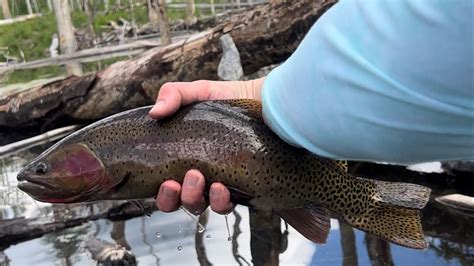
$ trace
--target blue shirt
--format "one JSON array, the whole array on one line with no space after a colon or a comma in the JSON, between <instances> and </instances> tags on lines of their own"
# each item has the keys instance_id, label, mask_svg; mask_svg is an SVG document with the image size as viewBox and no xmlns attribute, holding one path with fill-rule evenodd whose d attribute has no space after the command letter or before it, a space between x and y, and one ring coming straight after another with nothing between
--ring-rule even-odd
<instances>
[{"instance_id":1,"label":"blue shirt","mask_svg":"<svg viewBox=\"0 0 474 266\"><path fill-rule=\"evenodd\" d=\"M397 163L411 163L442 160L474 160L473 31L473 0L428 0L366 1L342 0L327 11L315 24L289 59L270 73L265 80L262 95L264 117L268 125L284 140L296 146L303 147L316 154L335 159L378 161Z\"/></svg>"}]
</instances>

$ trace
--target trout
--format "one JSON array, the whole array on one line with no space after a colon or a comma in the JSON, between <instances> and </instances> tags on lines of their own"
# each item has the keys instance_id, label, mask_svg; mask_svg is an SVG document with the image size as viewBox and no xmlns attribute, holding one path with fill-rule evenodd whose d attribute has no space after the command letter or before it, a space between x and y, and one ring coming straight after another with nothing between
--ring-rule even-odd
<instances>
[{"instance_id":1,"label":"trout","mask_svg":"<svg viewBox=\"0 0 474 266\"><path fill-rule=\"evenodd\" d=\"M212 182L221 182L229 188L232 202L274 212L307 238L317 243L325 243L330 230L330 215L341 218L351 226L403 246L418 249L427 248L420 222L420 211L429 199L430 189L416 184L379 181L349 175L346 163L317 156L305 150L291 146L283 141L266 126L262 118L260 102L251 100L223 100L201 102L182 108L173 116L160 120L155 120L149 117L150 106L126 111L109 117L92 124L70 135L49 148L30 163L18 174L19 188L37 200L52 203L70 203L103 200L141 199L155 197L162 182L173 179L181 183L188 169L197 169L206 176L207 192Z\"/></svg>"}]
</instances>

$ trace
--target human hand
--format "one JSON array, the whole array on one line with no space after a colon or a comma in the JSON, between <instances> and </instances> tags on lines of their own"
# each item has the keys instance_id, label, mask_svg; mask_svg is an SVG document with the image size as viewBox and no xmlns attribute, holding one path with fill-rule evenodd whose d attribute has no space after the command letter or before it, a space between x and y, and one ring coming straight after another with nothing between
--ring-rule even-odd
<instances>
[{"instance_id":1,"label":"human hand","mask_svg":"<svg viewBox=\"0 0 474 266\"><path fill-rule=\"evenodd\" d=\"M261 89L263 84L264 78L247 81L209 81L203 80L192 82L177 82L164 84L161 88L156 102L149 114L152 118L159 119L170 115L177 111L180 107L195 102L209 100L238 99L254 99L261 100ZM171 180L165 181L160 187L156 202L158 207L161 211L168 212L174 211L179 207L180 203L191 212L197 214L202 212L208 207L203 194L205 187L205 178L198 170L189 170L186 174L182 185L175 181ZM234 207L230 201L230 192L222 183L216 182L211 185L209 195L209 201L212 210L218 213L224 214L229 212Z\"/></svg>"}]
</instances>

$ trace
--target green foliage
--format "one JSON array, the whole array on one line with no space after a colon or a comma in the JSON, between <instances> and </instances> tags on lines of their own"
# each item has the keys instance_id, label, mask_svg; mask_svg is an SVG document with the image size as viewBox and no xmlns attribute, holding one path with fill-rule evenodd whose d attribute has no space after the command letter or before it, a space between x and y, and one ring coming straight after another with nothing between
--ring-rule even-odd
<instances>
[{"instance_id":1,"label":"green foliage","mask_svg":"<svg viewBox=\"0 0 474 266\"><path fill-rule=\"evenodd\" d=\"M47 5L47 0L37 0L39 10L43 15L35 19L7 25L0 26L0 47L7 47L10 56L21 58L23 52L25 61L31 61L43 58L48 57L48 49L51 43L52 36L57 30L56 21L53 13L50 12ZM116 0L110 0L108 13L104 12L105 8L103 1L93 0L91 8L95 14L93 24L94 31L98 35L106 29L103 26L107 25L109 21L117 21L121 18L131 21L132 20L130 12L128 8L129 4L129 0L121 0L123 10L111 11L116 4ZM9 74L6 80L6 84L23 82L40 78L52 77L56 75L65 75L65 69L57 65L38 69L17 71ZM148 13L146 4L134 7L133 15L137 25L142 25L148 23ZM83 29L87 27L87 15L76 7L71 14L74 26L78 29ZM25 15L28 13L25 1L9 0L10 10L13 16ZM84 72L89 72L98 70L121 59L114 58L106 61L84 64ZM185 18L186 14L185 9L172 8L168 7L168 16L170 21L174 21ZM197 9L195 14L199 17L211 15L210 9L201 10ZM215 0L215 4L230 2L229 0ZM209 0L195 0L196 4L201 3L209 3ZM0 62L4 61L0 53ZM182 1L172 1L175 2L184 2ZM2 15L0 11L0 19Z\"/></svg>"},{"instance_id":2,"label":"green foliage","mask_svg":"<svg viewBox=\"0 0 474 266\"><path fill-rule=\"evenodd\" d=\"M51 42L51 38L54 32L56 32L56 23L53 15L49 14L35 19L2 26L0 28L0 47L8 47L10 55L20 57L20 51L24 52L25 60L30 61L48 56L46 52Z\"/></svg>"},{"instance_id":3,"label":"green foliage","mask_svg":"<svg viewBox=\"0 0 474 266\"><path fill-rule=\"evenodd\" d=\"M59 76L65 76L66 72L65 68L60 66L46 66L48 67L37 68L35 69L17 70L9 74L6 79L5 84L10 84L21 83L38 79L42 79L51 78Z\"/></svg>"}]
</instances>

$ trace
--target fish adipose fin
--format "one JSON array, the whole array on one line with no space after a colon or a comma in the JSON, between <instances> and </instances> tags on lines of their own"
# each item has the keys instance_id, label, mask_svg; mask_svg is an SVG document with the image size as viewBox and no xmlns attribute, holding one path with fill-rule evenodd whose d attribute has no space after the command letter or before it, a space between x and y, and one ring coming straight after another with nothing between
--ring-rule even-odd
<instances>
[{"instance_id":1,"label":"fish adipose fin","mask_svg":"<svg viewBox=\"0 0 474 266\"><path fill-rule=\"evenodd\" d=\"M430 189L419 185L404 183L397 183L369 180L375 184L375 194L372 198L374 203L369 205L368 209L361 214L355 215L348 214L344 215L344 220L352 226L397 244L408 247L418 249L424 249L428 247L423 234L420 217L420 209L424 207L429 199Z\"/></svg>"},{"instance_id":2,"label":"fish adipose fin","mask_svg":"<svg viewBox=\"0 0 474 266\"><path fill-rule=\"evenodd\" d=\"M277 212L278 215L300 233L307 238L313 242L322 244L326 243L327 238L330 230L330 217L327 208L323 206L317 205L311 206L291 209L279 210Z\"/></svg>"}]
</instances>

